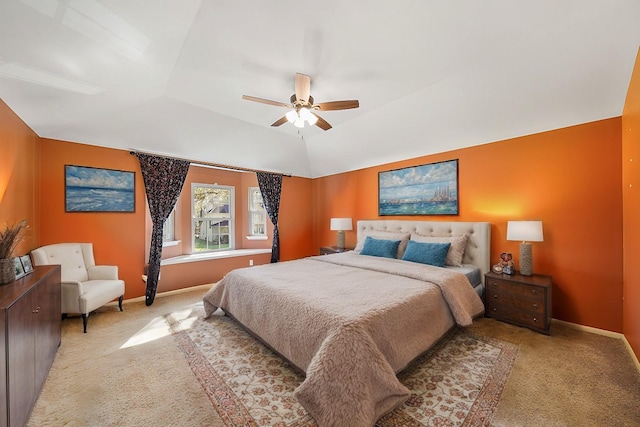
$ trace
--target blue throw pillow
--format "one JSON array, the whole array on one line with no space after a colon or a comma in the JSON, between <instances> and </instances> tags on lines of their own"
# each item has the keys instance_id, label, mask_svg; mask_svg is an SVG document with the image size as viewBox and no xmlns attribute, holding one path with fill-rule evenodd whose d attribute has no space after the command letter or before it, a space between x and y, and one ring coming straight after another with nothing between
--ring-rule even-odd
<instances>
[{"instance_id":1,"label":"blue throw pillow","mask_svg":"<svg viewBox=\"0 0 640 427\"><path fill-rule=\"evenodd\" d=\"M399 240L391 240L377 239L367 236L360 254L380 257L397 258L397 254L399 245L401 241Z\"/></svg>"},{"instance_id":2,"label":"blue throw pillow","mask_svg":"<svg viewBox=\"0 0 640 427\"><path fill-rule=\"evenodd\" d=\"M402 260L426 264L444 268L447 255L451 243L423 243L410 240L408 243L406 250L402 258Z\"/></svg>"}]
</instances>

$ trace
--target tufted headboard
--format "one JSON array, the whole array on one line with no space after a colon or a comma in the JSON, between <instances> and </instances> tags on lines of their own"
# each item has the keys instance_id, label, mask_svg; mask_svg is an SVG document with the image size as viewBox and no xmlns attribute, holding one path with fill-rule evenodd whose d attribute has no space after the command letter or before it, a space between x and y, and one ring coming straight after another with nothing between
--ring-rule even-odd
<instances>
[{"instance_id":1,"label":"tufted headboard","mask_svg":"<svg viewBox=\"0 0 640 427\"><path fill-rule=\"evenodd\" d=\"M472 264L481 269L483 275L490 270L490 262L491 224L488 222L459 222L437 221L402 220L357 220L357 237L359 242L362 237L364 231L376 231L399 232L409 233L413 232L425 236L436 236L441 237L460 236L466 233L469 237L463 260L463 264Z\"/></svg>"}]
</instances>

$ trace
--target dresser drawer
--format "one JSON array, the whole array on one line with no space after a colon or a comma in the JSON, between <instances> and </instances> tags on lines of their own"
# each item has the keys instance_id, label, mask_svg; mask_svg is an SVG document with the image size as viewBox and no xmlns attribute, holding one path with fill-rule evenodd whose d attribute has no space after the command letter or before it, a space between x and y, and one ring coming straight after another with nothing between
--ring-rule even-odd
<instances>
[{"instance_id":1,"label":"dresser drawer","mask_svg":"<svg viewBox=\"0 0 640 427\"><path fill-rule=\"evenodd\" d=\"M490 278L488 280L487 291L489 294L502 293L506 292L540 300L544 302L546 289L545 287L529 284L525 284Z\"/></svg>"},{"instance_id":2,"label":"dresser drawer","mask_svg":"<svg viewBox=\"0 0 640 427\"><path fill-rule=\"evenodd\" d=\"M524 298L518 295L507 292L495 291L497 292L488 292L486 296L486 304L487 308L492 307L490 308L501 306L511 307L531 313L541 315L545 315L545 303L544 298Z\"/></svg>"},{"instance_id":3,"label":"dresser drawer","mask_svg":"<svg viewBox=\"0 0 640 427\"><path fill-rule=\"evenodd\" d=\"M488 305L486 309L489 316L513 322L521 325L530 327L534 329L544 330L548 330L549 325L546 322L545 315L530 312L520 311L514 311L505 306L494 306Z\"/></svg>"}]
</instances>

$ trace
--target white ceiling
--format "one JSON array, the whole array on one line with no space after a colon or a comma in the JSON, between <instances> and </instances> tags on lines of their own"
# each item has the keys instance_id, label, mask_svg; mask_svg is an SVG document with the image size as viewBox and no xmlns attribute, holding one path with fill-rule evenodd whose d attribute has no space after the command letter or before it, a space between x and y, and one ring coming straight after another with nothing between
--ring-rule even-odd
<instances>
[{"instance_id":1,"label":"white ceiling","mask_svg":"<svg viewBox=\"0 0 640 427\"><path fill-rule=\"evenodd\" d=\"M393 2L328 0L313 2L298 0L0 0L0 96L39 136L107 147L129 149L309 177L318 177L621 115L640 40L640 0L397 0ZM311 95L319 102L358 98L360 109L320 113L334 128L325 132L314 126L300 131L288 122L276 129L269 125L287 112L283 108L241 100L245 94L286 103L293 92L295 72L311 75Z\"/></svg>"}]
</instances>

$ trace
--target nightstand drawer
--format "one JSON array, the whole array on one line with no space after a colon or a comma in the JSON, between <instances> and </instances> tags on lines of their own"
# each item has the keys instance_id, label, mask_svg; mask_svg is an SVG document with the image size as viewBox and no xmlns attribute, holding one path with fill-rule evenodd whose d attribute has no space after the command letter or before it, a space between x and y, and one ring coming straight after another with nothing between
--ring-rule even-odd
<instances>
[{"instance_id":1,"label":"nightstand drawer","mask_svg":"<svg viewBox=\"0 0 640 427\"><path fill-rule=\"evenodd\" d=\"M531 298L535 298L544 301L545 297L545 288L540 286L510 282L503 280L490 278L486 281L488 282L487 290L490 294L498 292L499 293L507 292Z\"/></svg>"},{"instance_id":2,"label":"nightstand drawer","mask_svg":"<svg viewBox=\"0 0 640 427\"><path fill-rule=\"evenodd\" d=\"M513 311L504 306L487 306L487 313L492 317L513 322L518 324L536 329L548 330L549 325L546 322L544 315L540 314L540 315L534 313L522 311Z\"/></svg>"},{"instance_id":3,"label":"nightstand drawer","mask_svg":"<svg viewBox=\"0 0 640 427\"><path fill-rule=\"evenodd\" d=\"M487 308L500 306L511 307L540 315L544 315L545 311L545 302L543 298L532 299L528 298L523 298L519 295L506 292L488 292L486 296L486 304Z\"/></svg>"}]
</instances>

